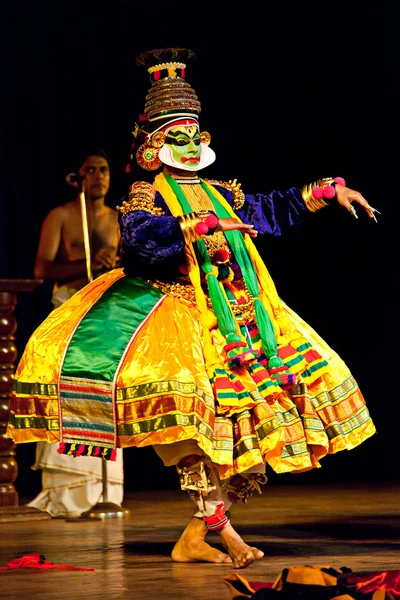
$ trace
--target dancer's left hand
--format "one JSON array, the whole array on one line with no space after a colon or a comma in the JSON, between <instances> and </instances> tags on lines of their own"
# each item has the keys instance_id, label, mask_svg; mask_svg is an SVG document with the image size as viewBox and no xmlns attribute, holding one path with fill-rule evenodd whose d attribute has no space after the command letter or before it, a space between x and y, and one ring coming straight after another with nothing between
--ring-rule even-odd
<instances>
[{"instance_id":1,"label":"dancer's left hand","mask_svg":"<svg viewBox=\"0 0 400 600\"><path fill-rule=\"evenodd\" d=\"M355 202L362 206L367 213L369 217L377 221L377 220L374 214L375 212L381 214L375 208L371 207L366 199L362 196L360 192L351 189L345 186L336 183L336 198L339 204L340 204L350 212L352 213L355 218L359 218L358 217L354 207L351 204Z\"/></svg>"}]
</instances>

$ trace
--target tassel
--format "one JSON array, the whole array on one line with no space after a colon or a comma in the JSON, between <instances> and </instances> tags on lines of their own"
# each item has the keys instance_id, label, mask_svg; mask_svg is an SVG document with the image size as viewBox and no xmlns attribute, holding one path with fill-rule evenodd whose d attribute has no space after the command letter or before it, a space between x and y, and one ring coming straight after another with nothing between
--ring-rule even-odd
<instances>
[{"instance_id":1,"label":"tassel","mask_svg":"<svg viewBox=\"0 0 400 600\"><path fill-rule=\"evenodd\" d=\"M268 361L268 369L271 379L275 381L282 389L289 389L293 387L297 382L297 377L288 370L282 359L279 356L275 355L270 357Z\"/></svg>"},{"instance_id":2,"label":"tassel","mask_svg":"<svg viewBox=\"0 0 400 600\"><path fill-rule=\"evenodd\" d=\"M271 379L279 385L283 389L289 389L293 387L297 382L297 376L289 372L285 365L273 368L269 368L269 372Z\"/></svg>"},{"instance_id":3,"label":"tassel","mask_svg":"<svg viewBox=\"0 0 400 600\"><path fill-rule=\"evenodd\" d=\"M234 347L227 353L227 357L225 363L229 368L241 366L249 363L257 359L258 355L258 351L254 349L249 349L246 344L241 343L240 346L244 346L246 350L241 350L240 347Z\"/></svg>"},{"instance_id":4,"label":"tassel","mask_svg":"<svg viewBox=\"0 0 400 600\"><path fill-rule=\"evenodd\" d=\"M67 454L75 457L76 447L76 443L72 443L71 445L70 443L70 448Z\"/></svg>"},{"instance_id":5,"label":"tassel","mask_svg":"<svg viewBox=\"0 0 400 600\"><path fill-rule=\"evenodd\" d=\"M57 452L61 454L66 454L74 457L85 456L90 456L102 458L113 461L115 461L117 452L116 449L104 448L104 447L88 445L84 444L70 443L61 442L58 447Z\"/></svg>"},{"instance_id":6,"label":"tassel","mask_svg":"<svg viewBox=\"0 0 400 600\"><path fill-rule=\"evenodd\" d=\"M60 442L59 447L58 445L57 452L61 454L67 453L66 452L66 444L64 442Z\"/></svg>"},{"instance_id":7,"label":"tassel","mask_svg":"<svg viewBox=\"0 0 400 600\"><path fill-rule=\"evenodd\" d=\"M76 452L75 456L77 457L83 455L85 451L86 446L84 444L80 444Z\"/></svg>"},{"instance_id":8,"label":"tassel","mask_svg":"<svg viewBox=\"0 0 400 600\"><path fill-rule=\"evenodd\" d=\"M214 395L216 402L216 409L218 414L225 414L233 408L239 407L239 401L236 390L225 369L221 368L216 368L213 375L210 379L213 389Z\"/></svg>"}]
</instances>

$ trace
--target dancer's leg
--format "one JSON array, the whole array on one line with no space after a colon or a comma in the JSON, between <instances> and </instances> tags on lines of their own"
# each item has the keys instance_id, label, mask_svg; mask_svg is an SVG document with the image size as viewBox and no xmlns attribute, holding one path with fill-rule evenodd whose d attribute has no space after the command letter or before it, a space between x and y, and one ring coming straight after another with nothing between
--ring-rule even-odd
<instances>
[{"instance_id":1,"label":"dancer's leg","mask_svg":"<svg viewBox=\"0 0 400 600\"><path fill-rule=\"evenodd\" d=\"M201 561L227 564L232 564L236 568L242 568L247 566L255 560L262 558L263 552L245 543L230 523L228 510L231 504L228 494L222 486L216 469L212 464L210 459L202 454L200 450L190 442L185 446L184 441L170 446L165 451L160 445L155 448L165 464L177 464L177 469L180 476L181 488L187 491L196 505L196 511L173 549L172 558L178 562L188 562ZM229 555L222 553L205 542L206 533L211 530L218 533L222 543ZM196 454L186 454L190 450L197 450ZM180 459L175 463L176 458Z\"/></svg>"},{"instance_id":2,"label":"dancer's leg","mask_svg":"<svg viewBox=\"0 0 400 600\"><path fill-rule=\"evenodd\" d=\"M204 502L200 503L201 511L196 500L213 491L213 486L207 482L204 466L195 467L191 469L190 466L200 462L203 454L194 440L188 440L171 444L154 446L155 450L166 466L181 465L178 469L180 476L182 489L188 491L196 504L196 511L172 551L172 559L177 562L194 562L233 563L228 555L209 545L205 540L208 529L203 519L204 509ZM211 502L216 506L223 501L222 496L213 495ZM202 494L196 483L204 485ZM215 512L210 503L209 508L211 514ZM187 465L184 474L182 465Z\"/></svg>"}]
</instances>

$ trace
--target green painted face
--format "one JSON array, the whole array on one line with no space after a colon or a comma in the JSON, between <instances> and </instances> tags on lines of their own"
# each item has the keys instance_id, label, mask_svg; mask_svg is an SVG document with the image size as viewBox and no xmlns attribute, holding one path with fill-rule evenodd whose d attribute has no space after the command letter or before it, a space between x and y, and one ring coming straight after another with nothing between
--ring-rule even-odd
<instances>
[{"instance_id":1,"label":"green painted face","mask_svg":"<svg viewBox=\"0 0 400 600\"><path fill-rule=\"evenodd\" d=\"M171 128L168 133L165 140L165 145L169 147L172 155L172 159L177 166L182 166L195 168L199 165L201 156L200 133L197 126L193 125L189 126L180 126Z\"/></svg>"}]
</instances>

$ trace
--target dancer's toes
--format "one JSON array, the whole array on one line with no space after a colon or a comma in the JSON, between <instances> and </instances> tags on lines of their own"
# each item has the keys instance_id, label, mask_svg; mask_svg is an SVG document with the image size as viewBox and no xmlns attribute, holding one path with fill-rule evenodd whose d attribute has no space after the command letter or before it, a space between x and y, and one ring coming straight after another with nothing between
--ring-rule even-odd
<instances>
[{"instance_id":1,"label":"dancer's toes","mask_svg":"<svg viewBox=\"0 0 400 600\"><path fill-rule=\"evenodd\" d=\"M219 532L222 543L232 559L234 568L244 568L250 565L256 560L260 559L265 555L262 551L254 547L252 547L246 544L233 528L231 523Z\"/></svg>"},{"instance_id":2,"label":"dancer's toes","mask_svg":"<svg viewBox=\"0 0 400 600\"><path fill-rule=\"evenodd\" d=\"M220 552L218 552L218 558L215 562L219 563L230 564L233 562L230 556L224 553Z\"/></svg>"},{"instance_id":3,"label":"dancer's toes","mask_svg":"<svg viewBox=\"0 0 400 600\"><path fill-rule=\"evenodd\" d=\"M243 543L243 547L237 547L236 551L237 553L234 561L233 562L233 566L236 568L244 568L252 564L255 560L260 559L264 556L263 552L254 547L250 547Z\"/></svg>"}]
</instances>

